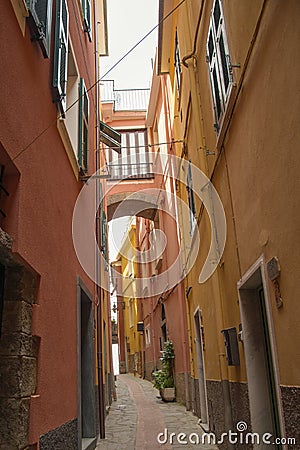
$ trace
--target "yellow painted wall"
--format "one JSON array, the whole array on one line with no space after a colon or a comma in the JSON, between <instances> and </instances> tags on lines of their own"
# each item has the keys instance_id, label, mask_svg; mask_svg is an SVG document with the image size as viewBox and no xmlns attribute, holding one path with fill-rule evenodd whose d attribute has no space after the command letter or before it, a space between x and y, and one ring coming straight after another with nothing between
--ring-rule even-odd
<instances>
[{"instance_id":1,"label":"yellow painted wall","mask_svg":"<svg viewBox=\"0 0 300 450\"><path fill-rule=\"evenodd\" d=\"M137 331L137 322L139 321L138 312L138 299L134 297L126 297L126 289L124 295L125 308L124 313L124 333L127 338L127 342L131 350L127 357L131 357L135 354L141 352L142 348L142 341L141 336ZM132 283L135 284L134 278L137 277L137 264L134 257L134 254L136 246L136 230L135 225L131 225L125 237L120 250L119 255L121 259L123 277L128 277L132 273ZM132 306L132 316L130 321L130 303ZM126 280L123 284L123 292L127 284ZM129 260L133 257L133 261Z\"/></svg>"},{"instance_id":2,"label":"yellow painted wall","mask_svg":"<svg viewBox=\"0 0 300 450\"><path fill-rule=\"evenodd\" d=\"M196 370L193 317L197 306L202 310L205 339L205 362L207 379L227 378L233 381L246 381L243 345L239 343L241 362L240 368L226 367L221 329L234 326L238 328L240 321L237 282L262 253L267 261L274 256L278 256L281 266L280 287L284 304L282 309L276 309L274 286L269 280L270 296L281 384L290 385L299 385L300 354L297 350L300 345L298 287L299 274L298 265L300 220L299 203L299 138L297 118L299 114L299 92L295 90L300 67L299 49L300 37L297 21L300 11L299 3L292 1L285 4L278 2L224 0L223 4L231 59L233 64L239 63L241 67L233 69L236 101L225 139L218 143L215 131L209 78L206 60L206 44L212 0L204 4L194 60L188 60L192 67L188 69L182 65L182 86L178 97L174 71L174 44L170 52L170 78L173 89L174 124L174 139L185 139L187 152L184 156L210 175L221 198L227 218L227 242L221 263L216 273L204 285L199 285L198 277L208 251L210 240L210 224L205 211L199 218L201 249L194 267L186 279L186 287L193 287L187 302L189 314L192 374ZM186 1L182 8L182 14L173 14L172 37L178 28L181 59L193 49L194 29L201 2ZM190 242L183 223L182 232L187 248ZM186 201L185 187L181 187L181 196ZM216 155L205 156L205 149ZM197 215L200 211L200 202L197 200ZM184 148L178 148L179 157Z\"/></svg>"}]
</instances>

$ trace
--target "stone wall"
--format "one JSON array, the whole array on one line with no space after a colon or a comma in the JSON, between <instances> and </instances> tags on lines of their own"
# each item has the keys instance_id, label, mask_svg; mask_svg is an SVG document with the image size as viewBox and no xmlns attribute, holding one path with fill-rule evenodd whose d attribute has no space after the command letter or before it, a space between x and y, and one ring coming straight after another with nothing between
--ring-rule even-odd
<instances>
[{"instance_id":1,"label":"stone wall","mask_svg":"<svg viewBox=\"0 0 300 450\"><path fill-rule=\"evenodd\" d=\"M78 450L78 428L77 419L74 419L47 433L41 436L39 446L40 450Z\"/></svg>"},{"instance_id":2,"label":"stone wall","mask_svg":"<svg viewBox=\"0 0 300 450\"><path fill-rule=\"evenodd\" d=\"M145 377L148 381L152 381L152 373L155 367L154 368L154 364L153 362L149 362L145 364Z\"/></svg>"},{"instance_id":3,"label":"stone wall","mask_svg":"<svg viewBox=\"0 0 300 450\"><path fill-rule=\"evenodd\" d=\"M300 388L298 387L281 386L281 391L283 407L285 423L286 433L286 438L295 438L297 444L288 446L289 449L293 449L300 448L300 429L299 425L300 421Z\"/></svg>"},{"instance_id":4,"label":"stone wall","mask_svg":"<svg viewBox=\"0 0 300 450\"><path fill-rule=\"evenodd\" d=\"M0 346L0 450L18 450L26 448L28 444L30 401L31 395L35 393L37 381L37 358L39 339L31 334L32 320L32 306L36 299L37 277L13 259L11 252L11 244L8 236L0 229L0 262L5 268L4 296Z\"/></svg>"},{"instance_id":5,"label":"stone wall","mask_svg":"<svg viewBox=\"0 0 300 450\"><path fill-rule=\"evenodd\" d=\"M215 433L218 439L229 427L236 432L236 424L240 421L246 422L248 426L248 431L251 431L248 392L246 383L237 383L225 381L216 381L208 380L206 383L208 408L209 426L209 431ZM198 379L190 378L190 387L191 409L200 419L200 409L199 386ZM244 445L236 443L235 448L239 450L248 450L252 448L251 444ZM218 448L228 450L228 442L221 443ZM226 405L224 399L227 398Z\"/></svg>"},{"instance_id":6,"label":"stone wall","mask_svg":"<svg viewBox=\"0 0 300 450\"><path fill-rule=\"evenodd\" d=\"M185 384L185 374L183 373L175 373L175 377L176 395L176 401L185 405L186 405L186 401Z\"/></svg>"}]
</instances>

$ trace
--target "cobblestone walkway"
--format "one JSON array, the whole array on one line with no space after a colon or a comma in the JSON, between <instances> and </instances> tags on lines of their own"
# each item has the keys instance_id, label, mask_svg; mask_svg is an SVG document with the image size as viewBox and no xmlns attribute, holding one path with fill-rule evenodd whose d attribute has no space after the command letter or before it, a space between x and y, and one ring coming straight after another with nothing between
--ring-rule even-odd
<instances>
[{"instance_id":1,"label":"cobblestone walkway","mask_svg":"<svg viewBox=\"0 0 300 450\"><path fill-rule=\"evenodd\" d=\"M198 418L194 416L191 412L186 411L185 407L177 403L165 403L159 398L157 398L158 391L154 389L151 383L145 380L125 374L127 375L119 375L117 379L117 401L113 402L110 412L106 420L106 438L98 441L97 450L154 450L158 449L171 450L187 449L216 450L216 446L204 444L196 444L196 440L198 435L201 443L202 431L198 424ZM177 440L179 433L185 433L186 437L182 436L178 438L189 442L189 436L195 444L187 443L180 444ZM156 439L160 432L160 437L161 445Z\"/></svg>"}]
</instances>

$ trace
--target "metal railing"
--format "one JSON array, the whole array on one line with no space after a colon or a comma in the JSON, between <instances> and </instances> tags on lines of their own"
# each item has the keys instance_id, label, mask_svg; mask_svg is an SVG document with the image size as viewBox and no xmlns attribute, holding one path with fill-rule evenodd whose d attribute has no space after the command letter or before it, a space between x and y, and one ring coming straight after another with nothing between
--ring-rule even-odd
<instances>
[{"instance_id":1,"label":"metal railing","mask_svg":"<svg viewBox=\"0 0 300 450\"><path fill-rule=\"evenodd\" d=\"M119 164L117 163L108 164L107 167L109 175L108 180L137 179L150 179L154 178L153 166L153 162L146 162L142 163Z\"/></svg>"},{"instance_id":2,"label":"metal railing","mask_svg":"<svg viewBox=\"0 0 300 450\"><path fill-rule=\"evenodd\" d=\"M115 89L113 80L103 80L101 83L101 102L106 103L114 103L114 111L147 111L150 95L150 88L126 89Z\"/></svg>"}]
</instances>

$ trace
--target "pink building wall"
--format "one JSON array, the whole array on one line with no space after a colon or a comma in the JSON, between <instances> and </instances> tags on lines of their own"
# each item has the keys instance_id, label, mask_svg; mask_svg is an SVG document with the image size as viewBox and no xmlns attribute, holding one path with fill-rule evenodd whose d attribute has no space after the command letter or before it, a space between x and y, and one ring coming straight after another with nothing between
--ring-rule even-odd
<instances>
[{"instance_id":1,"label":"pink building wall","mask_svg":"<svg viewBox=\"0 0 300 450\"><path fill-rule=\"evenodd\" d=\"M11 260L10 265L22 266L37 279L37 288L34 294L34 304L28 307L29 322L31 329L26 338L38 337L39 344L35 375L36 379L25 394L29 401L30 423L15 435L17 449L25 442L38 445L41 436L55 430L64 434L61 427L72 423L69 436L65 436L65 441L70 449L77 445L78 419L78 352L77 301L78 277L90 293L93 301L95 293L94 284L87 276L77 259L72 242L72 221L73 209L78 195L84 184L76 178L56 125L57 107L53 102L51 89L53 65L53 58L44 59L38 44L32 41L27 24L23 37L10 1L5 1L2 6L0 30L1 46L0 101L0 162L6 166L7 181L6 188L11 191L8 198L0 198L8 217L1 220L1 228L12 238ZM88 88L95 79L94 43L89 42L87 34L79 30L73 10L72 2L68 2L70 15L69 31L80 75L85 79ZM89 161L90 173L94 173L95 125L95 90L89 93L90 104ZM12 310L7 302L4 306L3 321L5 322ZM13 170L20 175L10 179L9 175ZM5 265L4 253L0 250L0 258ZM19 358L26 362L26 355ZM53 9L53 22L56 14ZM26 371L24 377L30 378ZM28 303L23 302L27 309Z\"/></svg>"}]
</instances>

